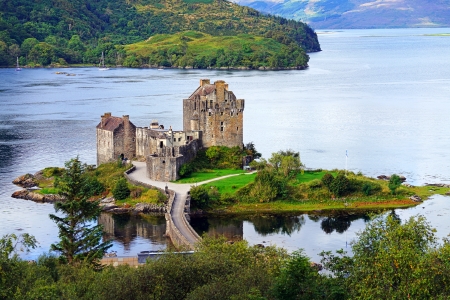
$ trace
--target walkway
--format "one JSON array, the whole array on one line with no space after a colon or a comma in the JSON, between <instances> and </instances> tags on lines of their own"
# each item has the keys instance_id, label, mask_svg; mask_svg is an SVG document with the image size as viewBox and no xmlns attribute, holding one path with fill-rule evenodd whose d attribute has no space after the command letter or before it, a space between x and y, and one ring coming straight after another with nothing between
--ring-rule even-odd
<instances>
[{"instance_id":1,"label":"walkway","mask_svg":"<svg viewBox=\"0 0 450 300\"><path fill-rule=\"evenodd\" d=\"M133 165L137 168L134 171L127 175L132 179L138 181L160 188L164 190L166 186L171 190L175 192L175 196L172 208L171 215L175 226L178 230L187 240L192 246L198 241L198 237L192 232L194 231L187 222L183 222L184 216L184 209L188 191L189 191L192 185L200 185L225 178L239 175L241 174L232 174L212 179L197 183L181 184L177 184L169 182L154 181L148 178L146 172L146 162L141 162L133 161Z\"/></svg>"}]
</instances>

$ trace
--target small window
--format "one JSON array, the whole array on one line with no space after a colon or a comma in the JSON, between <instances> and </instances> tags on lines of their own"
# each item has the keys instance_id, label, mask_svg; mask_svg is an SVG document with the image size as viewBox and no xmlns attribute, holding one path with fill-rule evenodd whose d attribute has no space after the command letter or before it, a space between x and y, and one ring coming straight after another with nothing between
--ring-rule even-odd
<instances>
[{"instance_id":1,"label":"small window","mask_svg":"<svg viewBox=\"0 0 450 300\"><path fill-rule=\"evenodd\" d=\"M233 112L232 113L231 111L230 116L233 116Z\"/></svg>"},{"instance_id":2,"label":"small window","mask_svg":"<svg viewBox=\"0 0 450 300\"><path fill-rule=\"evenodd\" d=\"M220 125L223 126L224 124L224 122L220 122Z\"/></svg>"},{"instance_id":3,"label":"small window","mask_svg":"<svg viewBox=\"0 0 450 300\"><path fill-rule=\"evenodd\" d=\"M211 116L211 111L209 111L209 116Z\"/></svg>"},{"instance_id":4,"label":"small window","mask_svg":"<svg viewBox=\"0 0 450 300\"><path fill-rule=\"evenodd\" d=\"M160 148L163 148L163 143L164 142L160 141Z\"/></svg>"},{"instance_id":5,"label":"small window","mask_svg":"<svg viewBox=\"0 0 450 300\"><path fill-rule=\"evenodd\" d=\"M237 131L239 131L239 127L237 127Z\"/></svg>"},{"instance_id":6,"label":"small window","mask_svg":"<svg viewBox=\"0 0 450 300\"><path fill-rule=\"evenodd\" d=\"M222 131L224 131L224 127L222 126L221 125L220 131L224 132Z\"/></svg>"},{"instance_id":7,"label":"small window","mask_svg":"<svg viewBox=\"0 0 450 300\"><path fill-rule=\"evenodd\" d=\"M223 116L223 112L221 112L221 116Z\"/></svg>"}]
</instances>

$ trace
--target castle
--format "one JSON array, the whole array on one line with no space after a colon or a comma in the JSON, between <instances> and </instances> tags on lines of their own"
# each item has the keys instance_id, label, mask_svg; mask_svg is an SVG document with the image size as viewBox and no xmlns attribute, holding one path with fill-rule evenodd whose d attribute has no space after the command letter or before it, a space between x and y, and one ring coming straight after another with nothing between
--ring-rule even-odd
<instances>
[{"instance_id":1,"label":"castle","mask_svg":"<svg viewBox=\"0 0 450 300\"><path fill-rule=\"evenodd\" d=\"M200 149L214 146L243 147L243 115L245 100L236 98L233 92L228 90L228 85L221 79L211 84L209 79L200 79L200 85L188 98L183 100L183 131L175 131L170 128L166 129L156 121L152 121L149 127L137 127L129 120L129 116L115 117L108 113L104 114L96 128L97 144L97 165L111 161L115 161L119 158L146 158L147 175L150 179L158 181L173 181L179 179L179 171L182 165L192 160Z\"/></svg>"}]
</instances>

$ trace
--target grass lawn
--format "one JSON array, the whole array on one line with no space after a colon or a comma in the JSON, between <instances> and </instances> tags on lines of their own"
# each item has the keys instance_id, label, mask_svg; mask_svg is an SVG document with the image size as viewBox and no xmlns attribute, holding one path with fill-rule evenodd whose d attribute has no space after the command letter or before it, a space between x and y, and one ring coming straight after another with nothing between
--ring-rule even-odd
<instances>
[{"instance_id":1,"label":"grass lawn","mask_svg":"<svg viewBox=\"0 0 450 300\"><path fill-rule=\"evenodd\" d=\"M246 172L242 170L224 169L215 169L205 172L196 172L192 173L190 177L184 178L181 179L174 182L175 183L196 183L215 178L227 175L234 174L239 174L244 173Z\"/></svg>"},{"instance_id":2,"label":"grass lawn","mask_svg":"<svg viewBox=\"0 0 450 300\"><path fill-rule=\"evenodd\" d=\"M212 182L204 185L208 186L213 186L217 187L218 191L222 194L226 193L230 194L234 194L238 189L246 185L251 182L253 182L256 176L256 172L252 174L242 174L235 176L230 177Z\"/></svg>"},{"instance_id":3,"label":"grass lawn","mask_svg":"<svg viewBox=\"0 0 450 300\"><path fill-rule=\"evenodd\" d=\"M337 174L337 172L321 171L305 171L304 174L299 173L297 176L297 182L296 184L308 182L313 180L316 179L320 180L326 173L330 173L334 176L338 175Z\"/></svg>"}]
</instances>

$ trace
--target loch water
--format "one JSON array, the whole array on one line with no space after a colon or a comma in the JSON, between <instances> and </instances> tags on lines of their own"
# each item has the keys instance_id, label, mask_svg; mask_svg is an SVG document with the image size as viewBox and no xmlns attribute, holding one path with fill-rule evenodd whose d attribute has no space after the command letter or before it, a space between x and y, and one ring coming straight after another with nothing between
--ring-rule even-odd
<instances>
[{"instance_id":1,"label":"loch water","mask_svg":"<svg viewBox=\"0 0 450 300\"><path fill-rule=\"evenodd\" d=\"M96 161L95 128L104 112L119 116L127 114L136 126L147 126L154 119L175 129L182 129L182 99L186 98L197 88L200 78L224 79L237 97L245 99L244 124L244 142L253 141L265 158L273 152L290 148L300 152L302 161L308 168L347 169L371 176L397 174L404 175L409 183L414 185L437 182L450 183L450 37L438 34L450 33L450 28L439 29L405 29L320 31L319 38L323 51L310 54L309 68L305 70L267 71L136 69L117 68L102 72L95 68L27 69L17 72L12 69L0 69L0 235L26 232L35 235L41 246L24 257L34 257L48 251L50 244L58 240L57 228L47 215L54 212L52 205L14 199L9 196L18 188L10 182L19 175L35 172L48 166L63 166L65 161L77 156L83 161L94 165ZM349 243L365 225L366 216L329 216L307 215L279 216L262 215L240 218L192 218L192 224L198 232L222 233L232 238L244 238L251 244L275 244L291 251L301 247L314 260L320 251L349 247ZM171 244L164 236L165 225L163 216L115 216L104 214L100 219L106 230L106 237L114 240L113 249L120 255L135 255L138 251L164 249ZM448 215L450 197L436 196L415 208L394 211L402 217L423 213L442 237L450 233Z\"/></svg>"}]
</instances>

